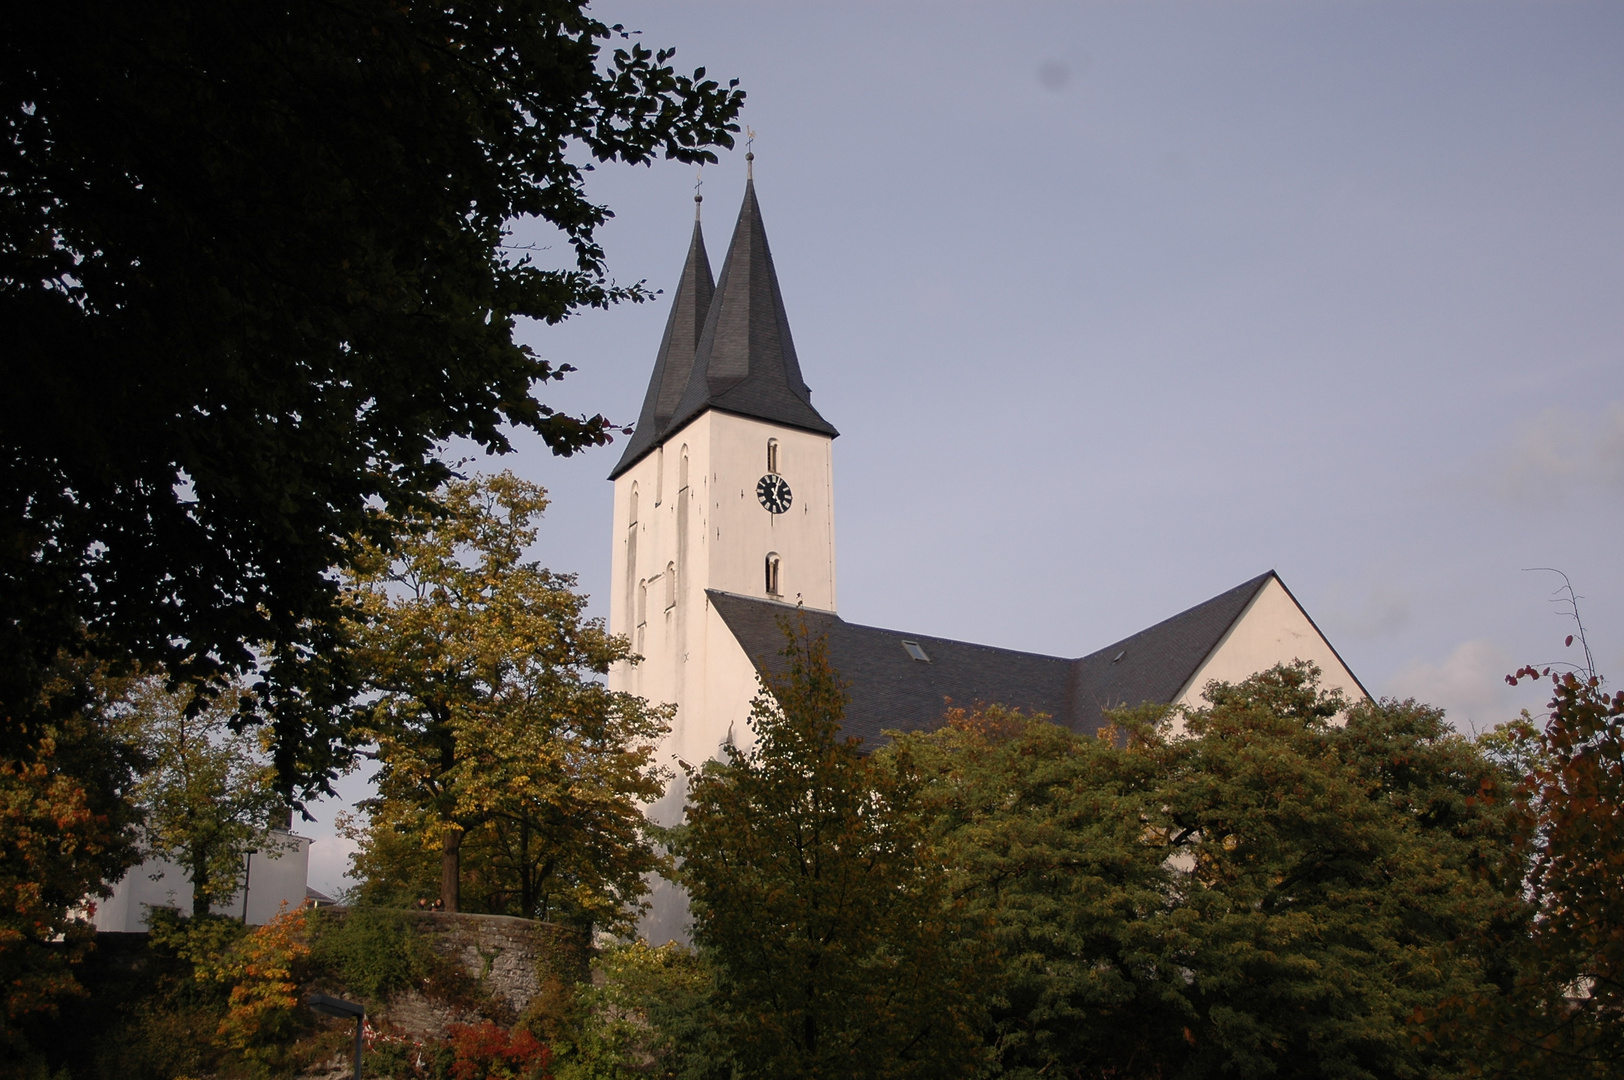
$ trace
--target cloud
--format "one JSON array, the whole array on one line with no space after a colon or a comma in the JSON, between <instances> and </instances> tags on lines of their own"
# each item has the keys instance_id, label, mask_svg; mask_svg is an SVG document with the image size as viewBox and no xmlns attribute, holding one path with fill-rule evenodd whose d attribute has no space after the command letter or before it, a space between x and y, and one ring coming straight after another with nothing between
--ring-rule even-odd
<instances>
[{"instance_id":1,"label":"cloud","mask_svg":"<svg viewBox=\"0 0 1624 1080\"><path fill-rule=\"evenodd\" d=\"M1038 69L1038 79L1041 85L1046 89L1053 92L1062 90L1071 79L1071 69L1069 64L1063 60L1055 59L1050 59L1043 62Z\"/></svg>"},{"instance_id":2,"label":"cloud","mask_svg":"<svg viewBox=\"0 0 1624 1080\"><path fill-rule=\"evenodd\" d=\"M1327 594L1324 606L1323 624L1333 629L1335 633L1367 639L1384 638L1400 630L1410 621L1410 599L1405 591L1387 581L1377 581L1365 588L1334 586Z\"/></svg>"},{"instance_id":3,"label":"cloud","mask_svg":"<svg viewBox=\"0 0 1624 1080\"><path fill-rule=\"evenodd\" d=\"M1624 495L1624 402L1616 402L1601 411L1584 411L1552 405L1521 425L1511 443L1498 455L1494 471L1503 495L1522 500L1534 492L1563 494L1587 488L1599 488Z\"/></svg>"},{"instance_id":4,"label":"cloud","mask_svg":"<svg viewBox=\"0 0 1624 1080\"><path fill-rule=\"evenodd\" d=\"M1508 687L1503 678L1518 666L1507 653L1485 638L1463 642L1439 665L1415 659L1388 681L1386 693L1401 698L1411 698L1444 709L1449 721L1461 732L1481 731L1513 718L1524 707L1536 711L1543 698L1526 684L1519 688Z\"/></svg>"}]
</instances>

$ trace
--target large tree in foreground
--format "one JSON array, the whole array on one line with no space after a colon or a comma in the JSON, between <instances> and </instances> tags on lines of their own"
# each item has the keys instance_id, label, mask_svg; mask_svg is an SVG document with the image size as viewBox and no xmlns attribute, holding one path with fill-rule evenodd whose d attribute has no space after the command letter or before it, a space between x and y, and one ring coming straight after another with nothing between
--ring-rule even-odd
<instances>
[{"instance_id":1,"label":"large tree in foreground","mask_svg":"<svg viewBox=\"0 0 1624 1080\"><path fill-rule=\"evenodd\" d=\"M482 907L502 913L627 929L648 874L659 867L641 807L663 791L663 776L653 763L653 745L665 732L670 712L603 685L609 665L629 659L627 643L584 614L586 601L571 576L551 573L526 557L546 502L542 489L505 474L449 484L440 496L447 513L409 517L395 553L370 548L358 566L352 593L354 658L374 698L366 722L383 766L360 867L369 878L397 877L414 852L434 851L441 865L439 890L448 910L458 911L463 873L461 849L468 837L475 841Z\"/></svg>"},{"instance_id":2,"label":"large tree in foreground","mask_svg":"<svg viewBox=\"0 0 1624 1080\"><path fill-rule=\"evenodd\" d=\"M906 754L865 758L858 740L840 736L846 698L823 639L811 637L803 624L788 636L783 676L766 678L749 716L752 748L725 747L726 759L690 772L690 802L675 847L692 904L694 941L715 975L712 1025L742 1078L893 1078L971 1076L980 1062L977 1027L982 1008L975 965L980 939L945 892L946 879L915 806L918 785Z\"/></svg>"},{"instance_id":3,"label":"large tree in foreground","mask_svg":"<svg viewBox=\"0 0 1624 1080\"><path fill-rule=\"evenodd\" d=\"M325 660L336 619L334 567L349 564L357 539L386 542L392 513L422 504L448 474L436 450L458 436L503 453L514 430L535 432L561 455L607 439L607 421L555 414L536 389L566 372L513 340L518 319L560 320L579 308L643 295L612 283L594 232L610 213L585 195L582 172L595 162L704 161L730 142L743 94L673 65L569 0L445 0L127 4L96 0L75 4L30 4L8 11L0 46L0 386L0 736L9 752L26 752L44 719L36 709L48 666L61 649L156 661L178 678L196 679L268 665L262 698L274 707L277 764L285 782L324 783L335 712L350 688L345 672ZM509 223L528 217L557 227L565 264L543 269L506 245Z\"/></svg>"}]
</instances>

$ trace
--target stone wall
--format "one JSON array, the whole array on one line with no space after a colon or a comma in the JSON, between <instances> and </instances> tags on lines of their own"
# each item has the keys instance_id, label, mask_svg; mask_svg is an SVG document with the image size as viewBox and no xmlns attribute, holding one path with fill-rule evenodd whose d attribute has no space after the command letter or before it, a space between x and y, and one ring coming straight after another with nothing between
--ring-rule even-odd
<instances>
[{"instance_id":1,"label":"stone wall","mask_svg":"<svg viewBox=\"0 0 1624 1080\"><path fill-rule=\"evenodd\" d=\"M393 1034L416 1040L444 1038L451 1023L472 1024L489 1017L507 1026L523 1014L550 988L588 978L588 956L580 934L564 927L508 916L408 911L402 913L413 934L467 977L472 993L456 992L448 999L411 989L394 992L377 1011L377 1019ZM324 908L323 917L341 919L348 914L344 907Z\"/></svg>"},{"instance_id":2,"label":"stone wall","mask_svg":"<svg viewBox=\"0 0 1624 1080\"><path fill-rule=\"evenodd\" d=\"M549 976L568 982L587 977L587 956L578 933L555 925L510 916L408 912L408 918L417 933L439 954L453 960L494 998L518 1014L523 1013Z\"/></svg>"}]
</instances>

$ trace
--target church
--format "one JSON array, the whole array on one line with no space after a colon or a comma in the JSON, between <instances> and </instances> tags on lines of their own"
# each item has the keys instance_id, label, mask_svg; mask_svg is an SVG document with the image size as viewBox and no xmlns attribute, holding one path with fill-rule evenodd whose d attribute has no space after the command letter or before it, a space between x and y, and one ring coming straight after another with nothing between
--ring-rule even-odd
<instances>
[{"instance_id":1,"label":"church","mask_svg":"<svg viewBox=\"0 0 1624 1080\"><path fill-rule=\"evenodd\" d=\"M1210 680L1236 681L1280 663L1302 658L1320 666L1324 686L1357 701L1369 695L1277 574L1268 571L1081 659L1041 655L850 623L837 614L833 442L839 431L817 411L802 375L753 183L750 178L719 276L713 277L697 209L692 238L634 432L610 478L615 484L610 628L629 638L642 663L616 665L609 685L677 708L660 762L703 763L734 737L742 739L759 672L776 663L783 644L779 618L800 608L813 633L827 635L832 663L850 685L845 731L872 743L887 729L928 729L941 723L947 704L996 703L1042 713L1082 734L1098 729L1110 709L1147 703L1196 705ZM682 933L662 895L655 895L650 940ZM680 780L651 813L666 824L679 818L684 794Z\"/></svg>"}]
</instances>

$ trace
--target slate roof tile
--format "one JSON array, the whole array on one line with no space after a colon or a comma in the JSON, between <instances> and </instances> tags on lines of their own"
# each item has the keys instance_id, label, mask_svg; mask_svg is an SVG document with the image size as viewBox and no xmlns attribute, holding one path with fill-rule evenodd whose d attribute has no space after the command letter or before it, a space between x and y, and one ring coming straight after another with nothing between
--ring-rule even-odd
<instances>
[{"instance_id":1,"label":"slate roof tile","mask_svg":"<svg viewBox=\"0 0 1624 1080\"><path fill-rule=\"evenodd\" d=\"M850 686L845 731L872 744L884 730L931 730L940 724L949 699L957 706L997 703L1044 715L1081 733L1092 733L1105 722L1104 709L1148 703L1171 703L1263 586L1275 575L1270 571L1125 639L1080 659L1067 659L849 623L837 615L710 589L706 594L730 630L760 671L783 672L781 621L805 617L810 632L828 637L831 662ZM930 660L913 659L903 642L917 642Z\"/></svg>"}]
</instances>

